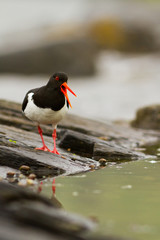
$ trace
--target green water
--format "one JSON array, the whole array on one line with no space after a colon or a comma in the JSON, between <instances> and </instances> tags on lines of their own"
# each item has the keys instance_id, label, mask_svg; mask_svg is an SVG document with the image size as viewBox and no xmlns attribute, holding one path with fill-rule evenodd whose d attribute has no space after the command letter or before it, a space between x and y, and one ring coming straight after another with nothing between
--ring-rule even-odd
<instances>
[{"instance_id":1,"label":"green water","mask_svg":"<svg viewBox=\"0 0 160 240\"><path fill-rule=\"evenodd\" d=\"M99 225L97 231L98 231L106 235L110 235L122 237L129 237L133 239L144 240L160 240L160 161L150 160L143 160L137 161L110 166L103 169L74 176L56 178L56 197L62 204L65 209L71 212L75 212L87 217L92 217L98 220ZM51 183L45 186L42 193L49 197L51 196Z\"/></svg>"}]
</instances>

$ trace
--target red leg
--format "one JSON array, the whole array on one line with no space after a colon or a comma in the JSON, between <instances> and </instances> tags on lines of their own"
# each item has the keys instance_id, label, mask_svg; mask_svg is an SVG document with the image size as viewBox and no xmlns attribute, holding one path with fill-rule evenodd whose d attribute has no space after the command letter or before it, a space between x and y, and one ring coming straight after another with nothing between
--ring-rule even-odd
<instances>
[{"instance_id":1,"label":"red leg","mask_svg":"<svg viewBox=\"0 0 160 240\"><path fill-rule=\"evenodd\" d=\"M43 137L43 136L42 132L43 134L42 130L38 124L38 131L41 137L42 142L43 146L40 148L36 148L36 150L37 150L49 151L50 153L50 151L47 146L46 147Z\"/></svg>"},{"instance_id":2,"label":"red leg","mask_svg":"<svg viewBox=\"0 0 160 240\"><path fill-rule=\"evenodd\" d=\"M56 146L56 127L53 131L52 138L53 136L54 147L53 151L50 152L60 155L61 154L57 151Z\"/></svg>"}]
</instances>

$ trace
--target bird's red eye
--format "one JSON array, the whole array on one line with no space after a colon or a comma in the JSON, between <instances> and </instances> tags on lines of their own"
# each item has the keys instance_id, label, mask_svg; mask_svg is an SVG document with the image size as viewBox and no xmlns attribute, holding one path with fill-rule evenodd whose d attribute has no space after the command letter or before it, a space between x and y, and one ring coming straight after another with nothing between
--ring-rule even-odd
<instances>
[{"instance_id":1,"label":"bird's red eye","mask_svg":"<svg viewBox=\"0 0 160 240\"><path fill-rule=\"evenodd\" d=\"M57 75L55 78L58 82L59 78Z\"/></svg>"}]
</instances>

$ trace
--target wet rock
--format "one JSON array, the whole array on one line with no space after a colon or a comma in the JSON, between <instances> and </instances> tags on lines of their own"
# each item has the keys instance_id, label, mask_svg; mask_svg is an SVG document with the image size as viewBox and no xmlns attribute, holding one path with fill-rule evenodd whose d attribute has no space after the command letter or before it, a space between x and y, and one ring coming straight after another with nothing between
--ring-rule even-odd
<instances>
[{"instance_id":1,"label":"wet rock","mask_svg":"<svg viewBox=\"0 0 160 240\"><path fill-rule=\"evenodd\" d=\"M150 105L152 106L147 106L139 109L136 113L136 117L131 123L132 126L137 128L148 129L155 129L160 130L160 105Z\"/></svg>"},{"instance_id":2,"label":"wet rock","mask_svg":"<svg viewBox=\"0 0 160 240\"><path fill-rule=\"evenodd\" d=\"M93 159L98 160L101 158L105 158L108 161L124 161L124 160L128 161L136 159L145 158L145 155L142 153L138 153L132 150L130 150L124 147L116 145L112 143L111 144L105 143L95 143L94 148Z\"/></svg>"},{"instance_id":3,"label":"wet rock","mask_svg":"<svg viewBox=\"0 0 160 240\"><path fill-rule=\"evenodd\" d=\"M70 146L71 146L71 151L76 154L87 157L92 158L96 160L98 160L101 158L105 158L109 161L129 160L141 158L145 158L145 155L142 153L136 152L132 150L122 146L120 146L113 142L112 141L108 142L92 136L88 136L84 134L75 132L70 130L66 130L65 132L64 130L63 136L60 141L59 144L60 147L66 149Z\"/></svg>"},{"instance_id":4,"label":"wet rock","mask_svg":"<svg viewBox=\"0 0 160 240\"><path fill-rule=\"evenodd\" d=\"M92 158L93 154L94 141L93 140L91 137L81 133L73 132L75 131L65 130L67 131L63 131L63 133L61 133L63 136L60 141L59 144L60 147L66 149L68 149L70 146L70 151L74 152L76 154L83 156Z\"/></svg>"},{"instance_id":5,"label":"wet rock","mask_svg":"<svg viewBox=\"0 0 160 240\"><path fill-rule=\"evenodd\" d=\"M137 150L140 148L152 144L160 140L160 133L156 131L137 129L132 128L126 123L114 123L110 122L102 123L93 120L89 120L78 116L71 115L67 115L65 119L58 125L58 151L63 155L60 156L46 152L35 150L35 147L41 147L41 140L37 132L37 128L28 120L23 117L21 113L21 105L14 103L1 100L0 103L0 153L0 165L19 170L20 166L25 165L29 166L30 170L22 173L26 175L34 174L39 178L50 176L56 176L60 174L68 175L86 171L93 169L96 169L100 163L96 161L103 157L108 161L116 161L114 162L133 160L139 159L147 157L147 155ZM45 141L50 150L53 146L53 140L51 136L53 130L51 126L47 125L42 125Z\"/></svg>"},{"instance_id":6,"label":"wet rock","mask_svg":"<svg viewBox=\"0 0 160 240\"><path fill-rule=\"evenodd\" d=\"M56 176L60 174L71 174L85 171L89 170L89 164L95 164L93 160L89 159L88 160L81 158L83 157L75 156L73 154L66 151L60 150L61 154L66 157L60 156L46 152L35 150L35 147L40 145L41 141L39 135L34 133L11 127L2 125L0 127L3 128L3 132L0 135L0 166L7 166L11 167L15 169L19 169L23 165L27 165L31 170L23 170L23 174L28 174L33 173L37 175L37 177L50 176ZM47 145L52 144L52 137L45 136L45 140ZM8 139L16 139L16 145L12 142L8 141ZM76 159L72 161L73 156Z\"/></svg>"}]
</instances>

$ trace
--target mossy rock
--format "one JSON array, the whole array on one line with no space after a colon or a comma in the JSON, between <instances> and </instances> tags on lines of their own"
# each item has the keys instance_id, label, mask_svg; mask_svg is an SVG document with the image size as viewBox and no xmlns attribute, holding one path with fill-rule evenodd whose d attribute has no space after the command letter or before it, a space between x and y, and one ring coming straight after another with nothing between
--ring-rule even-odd
<instances>
[{"instance_id":1,"label":"mossy rock","mask_svg":"<svg viewBox=\"0 0 160 240\"><path fill-rule=\"evenodd\" d=\"M121 51L128 52L134 52L139 53L154 51L158 49L157 42L151 29L146 28L142 26L137 26L137 24L120 22L116 20L110 19L102 19L91 24L89 31L89 34L91 38L95 41L98 46L99 47L103 49L108 49Z\"/></svg>"},{"instance_id":2,"label":"mossy rock","mask_svg":"<svg viewBox=\"0 0 160 240\"><path fill-rule=\"evenodd\" d=\"M135 120L132 121L131 124L133 127L145 129L155 129L160 130L160 105L153 105L149 106L141 108L137 111Z\"/></svg>"},{"instance_id":3,"label":"mossy rock","mask_svg":"<svg viewBox=\"0 0 160 240\"><path fill-rule=\"evenodd\" d=\"M122 26L117 22L113 20L109 20L103 19L105 20L100 20L96 22L93 23L90 28L90 35L100 47L104 48L115 49L120 49L124 46L126 41L126 37Z\"/></svg>"}]
</instances>

